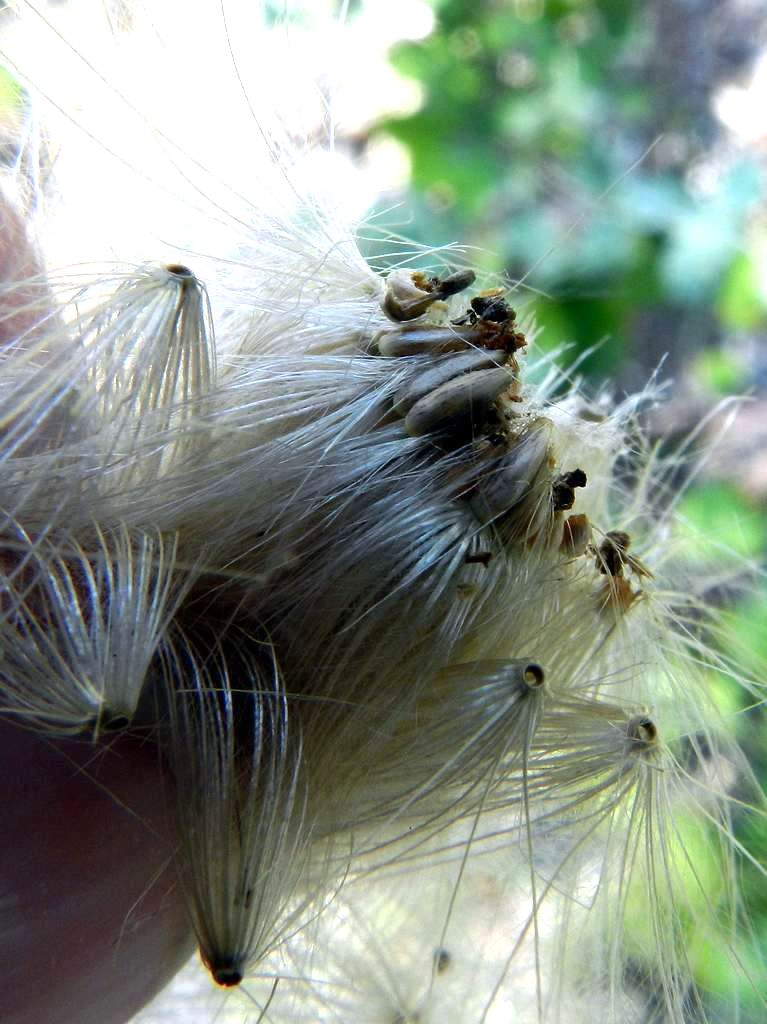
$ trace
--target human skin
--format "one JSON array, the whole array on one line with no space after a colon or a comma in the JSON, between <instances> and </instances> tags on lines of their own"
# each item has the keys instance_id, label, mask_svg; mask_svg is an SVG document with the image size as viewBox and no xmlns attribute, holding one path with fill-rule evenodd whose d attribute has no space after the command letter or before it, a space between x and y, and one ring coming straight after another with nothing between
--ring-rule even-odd
<instances>
[{"instance_id":1,"label":"human skin","mask_svg":"<svg viewBox=\"0 0 767 1024\"><path fill-rule=\"evenodd\" d=\"M0 193L0 280L4 292L0 305L0 346L5 345L29 330L44 313L48 292L40 262L29 240L23 219L10 203Z\"/></svg>"},{"instance_id":2,"label":"human skin","mask_svg":"<svg viewBox=\"0 0 767 1024\"><path fill-rule=\"evenodd\" d=\"M0 1020L5 1024L116 1024L127 1021L169 981L192 952L193 943L183 898L173 864L175 838L169 784L152 744L128 736L95 745L89 740L61 740L44 737L9 722L0 722L0 776L4 784L0 805L0 962L3 966L0 988Z\"/></svg>"}]
</instances>

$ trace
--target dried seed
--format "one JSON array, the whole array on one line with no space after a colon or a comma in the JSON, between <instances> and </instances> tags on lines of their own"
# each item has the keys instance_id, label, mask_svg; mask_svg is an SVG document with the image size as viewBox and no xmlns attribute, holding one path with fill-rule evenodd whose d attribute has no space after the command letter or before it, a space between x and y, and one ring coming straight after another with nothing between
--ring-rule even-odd
<instances>
[{"instance_id":1,"label":"dried seed","mask_svg":"<svg viewBox=\"0 0 767 1024\"><path fill-rule=\"evenodd\" d=\"M622 531L610 531L606 535L598 550L595 563L595 567L603 574L618 577L622 576L624 566L627 560L627 551L631 543L630 535Z\"/></svg>"},{"instance_id":2,"label":"dried seed","mask_svg":"<svg viewBox=\"0 0 767 1024\"><path fill-rule=\"evenodd\" d=\"M243 979L243 971L242 964L231 960L227 960L208 964L213 980L219 985L226 988L239 986Z\"/></svg>"},{"instance_id":3,"label":"dried seed","mask_svg":"<svg viewBox=\"0 0 767 1024\"><path fill-rule=\"evenodd\" d=\"M448 274L445 278L429 277L421 271L395 270L389 274L386 284L386 293L382 303L383 312L392 320L398 323L415 319L423 315L435 301L447 298L470 286L475 281L475 273L470 270L461 270Z\"/></svg>"},{"instance_id":4,"label":"dried seed","mask_svg":"<svg viewBox=\"0 0 767 1024\"><path fill-rule=\"evenodd\" d=\"M575 489L585 487L587 482L586 474L580 469L564 473L555 478L552 487L552 503L555 511L569 510L575 502Z\"/></svg>"},{"instance_id":5,"label":"dried seed","mask_svg":"<svg viewBox=\"0 0 767 1024\"><path fill-rule=\"evenodd\" d=\"M658 739L658 730L654 720L644 715L635 715L627 723L625 729L628 745L628 754L642 757L650 755L657 749Z\"/></svg>"},{"instance_id":6,"label":"dried seed","mask_svg":"<svg viewBox=\"0 0 767 1024\"><path fill-rule=\"evenodd\" d=\"M529 429L495 464L482 478L479 485L479 495L475 502L481 520L493 520L509 511L529 496L542 469L546 467L553 425L549 419L539 418L532 423Z\"/></svg>"},{"instance_id":7,"label":"dried seed","mask_svg":"<svg viewBox=\"0 0 767 1024\"><path fill-rule=\"evenodd\" d=\"M378 333L373 340L371 347L381 355L387 357L397 357L428 353L433 354L440 354L481 347L477 330L472 326L465 327L426 325L411 325L398 328L385 330Z\"/></svg>"},{"instance_id":8,"label":"dried seed","mask_svg":"<svg viewBox=\"0 0 767 1024\"><path fill-rule=\"evenodd\" d=\"M432 294L428 279L423 273L415 271L395 270L389 274L386 284L386 291L382 304L383 310L387 317L396 322L411 320L423 314L438 296Z\"/></svg>"},{"instance_id":9,"label":"dried seed","mask_svg":"<svg viewBox=\"0 0 767 1024\"><path fill-rule=\"evenodd\" d=\"M595 566L601 573L615 577L622 577L624 566L641 578L653 578L652 572L638 559L627 553L631 543L630 535L622 531L609 531L605 537L597 552Z\"/></svg>"},{"instance_id":10,"label":"dried seed","mask_svg":"<svg viewBox=\"0 0 767 1024\"><path fill-rule=\"evenodd\" d=\"M117 732L129 727L131 723L130 717L119 712L115 713L108 709L104 708L95 724L97 730L102 730L108 732Z\"/></svg>"},{"instance_id":11,"label":"dried seed","mask_svg":"<svg viewBox=\"0 0 767 1024\"><path fill-rule=\"evenodd\" d=\"M436 282L436 288L439 292L440 299L445 299L462 291L474 283L476 276L475 272L469 269L462 269L451 273Z\"/></svg>"},{"instance_id":12,"label":"dried seed","mask_svg":"<svg viewBox=\"0 0 767 1024\"><path fill-rule=\"evenodd\" d=\"M536 663L529 663L523 670L523 679L528 688L532 690L541 688L545 681L545 673L542 667Z\"/></svg>"},{"instance_id":13,"label":"dried seed","mask_svg":"<svg viewBox=\"0 0 767 1024\"><path fill-rule=\"evenodd\" d=\"M628 738L643 747L654 743L657 739L658 733L656 725L649 717L639 715L631 718L627 724L626 729L626 734Z\"/></svg>"},{"instance_id":14,"label":"dried seed","mask_svg":"<svg viewBox=\"0 0 767 1024\"><path fill-rule=\"evenodd\" d=\"M464 374L443 384L415 403L405 419L405 432L414 437L436 431L462 431L481 426L485 419L489 408L502 392L510 386L512 379L511 372L503 367Z\"/></svg>"},{"instance_id":15,"label":"dried seed","mask_svg":"<svg viewBox=\"0 0 767 1024\"><path fill-rule=\"evenodd\" d=\"M478 296L471 300L471 309L478 318L487 321L497 323L512 323L516 318L516 312L505 301L500 295L491 295L487 296Z\"/></svg>"},{"instance_id":16,"label":"dried seed","mask_svg":"<svg viewBox=\"0 0 767 1024\"><path fill-rule=\"evenodd\" d=\"M503 351L472 350L468 352L445 356L399 390L394 399L394 411L404 417L416 403L444 383L465 373L503 365L506 356Z\"/></svg>"},{"instance_id":17,"label":"dried seed","mask_svg":"<svg viewBox=\"0 0 767 1024\"><path fill-rule=\"evenodd\" d=\"M591 542L592 531L588 518L584 513L568 516L563 525L563 532L559 550L563 555L574 558L585 554Z\"/></svg>"},{"instance_id":18,"label":"dried seed","mask_svg":"<svg viewBox=\"0 0 767 1024\"><path fill-rule=\"evenodd\" d=\"M620 614L626 614L641 593L640 589L635 591L623 576L609 576L599 588L596 596L598 610L604 613L610 611Z\"/></svg>"}]
</instances>

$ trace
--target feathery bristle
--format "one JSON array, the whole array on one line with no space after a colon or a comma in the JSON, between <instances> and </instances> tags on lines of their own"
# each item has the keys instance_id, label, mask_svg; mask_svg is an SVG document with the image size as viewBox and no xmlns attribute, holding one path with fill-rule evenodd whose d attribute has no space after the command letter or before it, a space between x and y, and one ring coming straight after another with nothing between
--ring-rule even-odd
<instances>
[{"instance_id":1,"label":"feathery bristle","mask_svg":"<svg viewBox=\"0 0 767 1024\"><path fill-rule=\"evenodd\" d=\"M66 733L113 728L130 723L141 698L150 665L180 602L181 588L175 562L174 538L156 533L119 529L106 533L95 527L87 538L51 532L34 541L19 527L15 536L4 537L3 616L0 625L0 711L44 731Z\"/></svg>"},{"instance_id":2,"label":"feathery bristle","mask_svg":"<svg viewBox=\"0 0 767 1024\"><path fill-rule=\"evenodd\" d=\"M302 777L300 737L288 725L287 701L275 666L269 671L243 657L228 665L221 650L206 650L204 661L199 663L192 646L175 643L166 667L167 702L169 706L171 767L179 792L178 814L182 839L179 874L189 896L190 911L202 958L216 981L223 986L238 985L248 970L281 942L286 932L296 929L309 897L300 897L299 884L307 890L308 851L311 829L306 817L306 799Z\"/></svg>"},{"instance_id":3,"label":"feathery bristle","mask_svg":"<svg viewBox=\"0 0 767 1024\"><path fill-rule=\"evenodd\" d=\"M222 178L118 90L111 98L137 133L150 135L157 165L145 182L119 145L85 161L111 160L164 195L137 260L66 273L21 256L0 296L0 529L0 712L47 737L86 732L97 746L128 725L152 745L175 793L176 869L204 964L222 987L265 976L264 1020L479 1023L506 1019L567 1024L590 1013L615 1024L644 1022L641 991L652 980L658 1022L683 1024L706 1013L691 938L739 963L739 936L750 931L736 882L741 863L756 860L735 837L733 816L765 807L705 683L711 668L738 673L710 648L719 620L687 586L674 552L673 521L682 452L664 458L643 439L640 409L660 396L656 384L624 402L589 405L566 375L538 357L527 325L497 281L483 291L459 254L432 253L433 271L411 270L407 257L383 278L370 269L331 201L310 189L284 136L254 127L268 159L250 184L238 160ZM109 95L107 72L77 58L47 12L34 26ZM37 193L21 162L7 196L27 197L2 238L17 239ZM158 251L163 203L185 211L171 257ZM177 95L200 84L182 61ZM760 979L743 967L746 982L759 994ZM184 8L180 33L194 20ZM87 103L78 116L89 133Z\"/></svg>"}]
</instances>

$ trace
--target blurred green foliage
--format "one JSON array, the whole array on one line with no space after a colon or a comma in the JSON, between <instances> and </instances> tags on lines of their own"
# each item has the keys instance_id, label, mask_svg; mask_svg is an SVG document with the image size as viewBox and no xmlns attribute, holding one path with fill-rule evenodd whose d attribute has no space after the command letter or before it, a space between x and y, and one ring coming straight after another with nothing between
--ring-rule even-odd
<instances>
[{"instance_id":1,"label":"blurred green foliage","mask_svg":"<svg viewBox=\"0 0 767 1024\"><path fill-rule=\"evenodd\" d=\"M476 262L524 281L537 291L535 309L544 338L574 343L573 357L606 339L586 360L586 371L601 378L619 372L629 358L649 373L665 351L679 347L678 328L684 324L685 354L701 340L716 341L721 327L755 328L764 324L767 306L742 243L750 216L763 194L762 169L753 159L711 153L717 129L705 94L668 80L658 5L611 0L523 0L512 2L437 0L435 29L424 41L400 43L390 55L396 69L420 83L424 101L414 114L382 120L373 131L390 135L406 146L412 160L412 188L406 205L414 214L404 230L418 241L441 245L455 240L478 248ZM653 309L659 313L650 343L642 334ZM680 20L688 17L687 6L678 5ZM679 33L696 31L681 22Z\"/></svg>"},{"instance_id":2,"label":"blurred green foliage","mask_svg":"<svg viewBox=\"0 0 767 1024\"><path fill-rule=\"evenodd\" d=\"M680 554L693 561L719 563L729 559L735 564L742 559L759 559L767 545L767 518L762 510L730 484L719 481L707 481L691 489L678 504L677 510L681 526L678 547Z\"/></svg>"}]
</instances>

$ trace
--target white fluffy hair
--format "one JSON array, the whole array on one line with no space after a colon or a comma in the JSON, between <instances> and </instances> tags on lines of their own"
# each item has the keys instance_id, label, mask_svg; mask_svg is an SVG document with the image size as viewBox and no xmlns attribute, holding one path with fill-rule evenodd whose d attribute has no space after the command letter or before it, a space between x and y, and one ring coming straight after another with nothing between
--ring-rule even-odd
<instances>
[{"instance_id":1,"label":"white fluffy hair","mask_svg":"<svg viewBox=\"0 0 767 1024\"><path fill-rule=\"evenodd\" d=\"M674 548L674 511L685 453L662 454L642 437L641 411L660 396L655 384L631 399L586 401L566 375L536 355L532 333L499 281L475 282L465 252L404 249L394 270L381 277L357 249L360 230L311 180L312 147L281 128L274 42L249 6L172 3L150 9L22 3L3 29L5 59L30 96L3 202L40 252L39 265L13 269L3 288L0 713L48 737L88 735L97 746L123 730L149 735L177 789L178 874L203 962L221 985L245 981L268 1021L437 1022L547 1021L686 1022L710 1020L695 979L697 958L716 955L737 964L750 999L766 1007L759 951L745 964L740 939L750 928L738 888L739 861L749 854L734 837L733 816L758 801L746 766L707 684L711 668L738 676L708 645L718 619L699 599Z\"/></svg>"}]
</instances>

